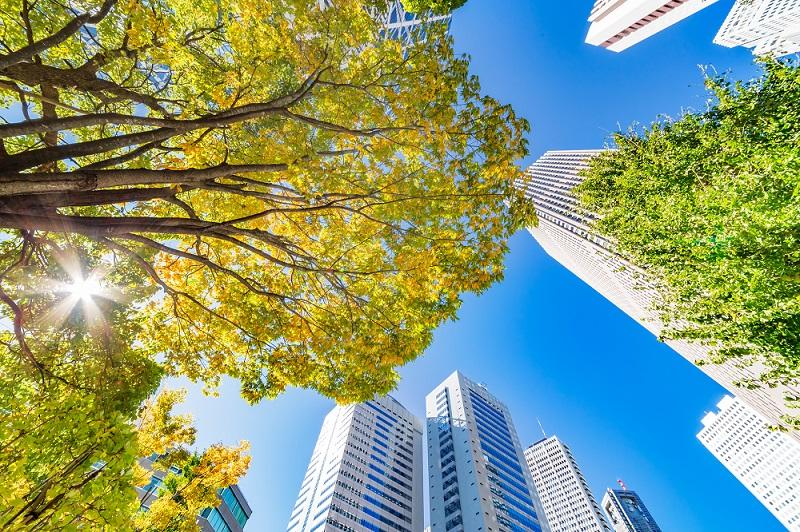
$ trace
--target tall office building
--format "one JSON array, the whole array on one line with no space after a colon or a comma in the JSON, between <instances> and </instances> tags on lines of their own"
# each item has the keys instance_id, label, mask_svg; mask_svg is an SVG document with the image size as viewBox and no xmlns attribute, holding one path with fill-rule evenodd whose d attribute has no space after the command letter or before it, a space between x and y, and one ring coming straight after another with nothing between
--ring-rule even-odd
<instances>
[{"instance_id":1,"label":"tall office building","mask_svg":"<svg viewBox=\"0 0 800 532\"><path fill-rule=\"evenodd\" d=\"M780 56L792 53L800 52L800 3L796 0L737 0L714 39L715 43L728 47L742 46L752 49L754 55Z\"/></svg>"},{"instance_id":2,"label":"tall office building","mask_svg":"<svg viewBox=\"0 0 800 532\"><path fill-rule=\"evenodd\" d=\"M589 17L591 24L585 41L590 44L602 47L612 51L619 52L649 37L712 4L718 0L596 0Z\"/></svg>"},{"instance_id":3,"label":"tall office building","mask_svg":"<svg viewBox=\"0 0 800 532\"><path fill-rule=\"evenodd\" d=\"M427 434L431 527L432 532L534 532L549 531L508 409L483 386L468 379L458 372L455 372L426 396Z\"/></svg>"},{"instance_id":4,"label":"tall office building","mask_svg":"<svg viewBox=\"0 0 800 532\"><path fill-rule=\"evenodd\" d=\"M412 13L405 10L402 5L401 0L389 0L387 10L380 10L371 7L371 13L385 28L382 36L409 44L419 38L424 38L426 25L436 23L446 24L449 28L452 16L450 13L442 15ZM329 7L333 5L332 0L319 0L319 6L324 7Z\"/></svg>"},{"instance_id":5,"label":"tall office building","mask_svg":"<svg viewBox=\"0 0 800 532\"><path fill-rule=\"evenodd\" d=\"M800 531L800 444L783 433L769 430L767 421L738 399L726 395L718 404L719 412L709 413L702 419L703 428L696 437L788 530Z\"/></svg>"},{"instance_id":6,"label":"tall office building","mask_svg":"<svg viewBox=\"0 0 800 532\"><path fill-rule=\"evenodd\" d=\"M197 522L202 532L243 532L244 528L252 513L251 509L242 492L236 484L219 491L220 504L213 508L208 508L202 511L198 517ZM139 465L152 473L148 484L136 488L142 510L147 511L152 503L157 499L165 477L171 473L181 475L181 471L177 466L171 466L168 471L154 470L154 463L158 455L139 459Z\"/></svg>"},{"instance_id":7,"label":"tall office building","mask_svg":"<svg viewBox=\"0 0 800 532\"><path fill-rule=\"evenodd\" d=\"M661 530L637 493L626 489L616 490L608 488L603 498L602 505L610 520L615 532L661 532Z\"/></svg>"},{"instance_id":8,"label":"tall office building","mask_svg":"<svg viewBox=\"0 0 800 532\"><path fill-rule=\"evenodd\" d=\"M422 423L391 396L377 397L364 403L336 407L326 416L288 525L288 532L364 532L390 530L398 532L416 532L423 529Z\"/></svg>"},{"instance_id":9,"label":"tall office building","mask_svg":"<svg viewBox=\"0 0 800 532\"><path fill-rule=\"evenodd\" d=\"M525 449L524 454L537 492L541 501L546 518L552 532L610 532L610 529L577 464L569 448L554 435L538 441Z\"/></svg>"},{"instance_id":10,"label":"tall office building","mask_svg":"<svg viewBox=\"0 0 800 532\"><path fill-rule=\"evenodd\" d=\"M663 326L653 308L658 299L657 290L644 272L615 253L612 244L594 231L591 225L596 216L581 209L571 190L584 179L579 174L601 150L549 151L527 169L523 177L514 184L534 202L539 221L539 225L528 229L546 252L574 274L655 335L659 334ZM785 387L749 389L735 385L738 382L758 378L760 367L738 367L731 362L724 364L706 364L699 367L703 372L740 398L773 423L780 424L781 415L791 413L783 400L785 393L799 394L800 389ZM667 341L668 345L691 363L710 359L709 349L703 345L681 341ZM800 440L800 435L796 430L792 435Z\"/></svg>"}]
</instances>

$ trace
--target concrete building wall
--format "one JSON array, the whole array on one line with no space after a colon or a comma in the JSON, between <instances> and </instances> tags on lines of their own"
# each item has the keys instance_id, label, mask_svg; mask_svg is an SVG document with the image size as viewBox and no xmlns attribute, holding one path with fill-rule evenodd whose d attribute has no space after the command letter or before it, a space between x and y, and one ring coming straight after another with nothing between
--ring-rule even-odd
<instances>
[{"instance_id":1,"label":"concrete building wall","mask_svg":"<svg viewBox=\"0 0 800 532\"><path fill-rule=\"evenodd\" d=\"M718 0L597 0L589 16L590 26L586 39L587 43L618 52L630 47L716 2Z\"/></svg>"}]
</instances>

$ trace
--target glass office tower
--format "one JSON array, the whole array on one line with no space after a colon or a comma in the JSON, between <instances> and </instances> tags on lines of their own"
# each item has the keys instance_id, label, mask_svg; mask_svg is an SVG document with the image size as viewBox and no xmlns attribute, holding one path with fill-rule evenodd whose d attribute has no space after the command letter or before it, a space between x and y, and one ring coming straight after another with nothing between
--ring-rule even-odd
<instances>
[{"instance_id":1,"label":"glass office tower","mask_svg":"<svg viewBox=\"0 0 800 532\"><path fill-rule=\"evenodd\" d=\"M549 532L508 408L482 386L455 372L426 396L428 464L430 491L431 532L538 532Z\"/></svg>"},{"instance_id":2,"label":"glass office tower","mask_svg":"<svg viewBox=\"0 0 800 532\"><path fill-rule=\"evenodd\" d=\"M743 46L752 49L754 55L780 56L800 52L800 3L796 0L737 0L714 39L715 43L728 47Z\"/></svg>"},{"instance_id":3,"label":"glass office tower","mask_svg":"<svg viewBox=\"0 0 800 532\"><path fill-rule=\"evenodd\" d=\"M389 396L376 396L373 400L363 403L336 407L326 416L293 512L288 527L290 532L378 532L382 531L415 532L423 530L423 512L422 423L398 402Z\"/></svg>"},{"instance_id":4,"label":"glass office tower","mask_svg":"<svg viewBox=\"0 0 800 532\"><path fill-rule=\"evenodd\" d=\"M244 528L252 513L252 510L238 485L233 485L219 491L220 504L213 508L205 508L197 518L197 522L202 532L243 532ZM152 472L149 482L145 485L135 487L139 498L141 511L148 511L150 506L161 494L164 479L171 473L178 475L182 474L181 469L174 465L165 471L154 469L155 460L160 456L154 455L139 460L139 465L145 469Z\"/></svg>"},{"instance_id":5,"label":"glass office tower","mask_svg":"<svg viewBox=\"0 0 800 532\"><path fill-rule=\"evenodd\" d=\"M608 516L616 532L661 532L661 530L637 493L626 489L618 490L613 490L609 488L603 498L602 505Z\"/></svg>"},{"instance_id":6,"label":"glass office tower","mask_svg":"<svg viewBox=\"0 0 800 532\"><path fill-rule=\"evenodd\" d=\"M401 0L388 0L386 9L368 8L370 13L384 28L382 32L383 37L399 41L406 45L411 44L417 40L425 38L426 27L431 24L445 24L449 30L452 16L450 13L442 14L425 13L419 14L406 11L403 6ZM331 0L319 0L319 5L324 8L334 7L335 3Z\"/></svg>"},{"instance_id":7,"label":"glass office tower","mask_svg":"<svg viewBox=\"0 0 800 532\"><path fill-rule=\"evenodd\" d=\"M654 307L659 298L657 289L646 273L617 254L612 243L596 232L593 226L596 216L582 208L571 191L585 179L581 173L602 150L572 150L568 151L548 151L526 170L525 174L514 183L533 203L539 220L538 226L528 228L531 234L549 255L648 330L658 336L664 328ZM754 388L740 387L736 383L757 380L761 372L767 369L762 366L743 366L730 361L723 364L710 363L699 366L700 370L741 399L773 424L780 425L782 415L793 413L783 399L784 395L800 395L800 386L783 386ZM665 342L691 363L710 360L710 347L677 339ZM800 431L793 431L792 436L800 441Z\"/></svg>"},{"instance_id":8,"label":"glass office tower","mask_svg":"<svg viewBox=\"0 0 800 532\"><path fill-rule=\"evenodd\" d=\"M696 435L703 445L789 530L800 530L800 443L781 432L770 429L769 423L738 398L726 396L718 403L719 412L710 412L702 419L703 429Z\"/></svg>"}]
</instances>

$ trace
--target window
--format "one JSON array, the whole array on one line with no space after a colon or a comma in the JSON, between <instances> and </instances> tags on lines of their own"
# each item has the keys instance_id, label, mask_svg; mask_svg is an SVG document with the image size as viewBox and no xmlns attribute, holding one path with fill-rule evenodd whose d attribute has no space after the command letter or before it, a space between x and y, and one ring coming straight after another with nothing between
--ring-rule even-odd
<instances>
[{"instance_id":1,"label":"window","mask_svg":"<svg viewBox=\"0 0 800 532\"><path fill-rule=\"evenodd\" d=\"M248 518L241 504L235 495L231 488L225 488L221 493L221 498L228 508L236 520L240 527L244 527L248 519Z\"/></svg>"},{"instance_id":2,"label":"window","mask_svg":"<svg viewBox=\"0 0 800 532\"><path fill-rule=\"evenodd\" d=\"M224 520L222 516L218 510L216 508L204 511L202 515L205 517L215 532L232 532L230 528Z\"/></svg>"}]
</instances>

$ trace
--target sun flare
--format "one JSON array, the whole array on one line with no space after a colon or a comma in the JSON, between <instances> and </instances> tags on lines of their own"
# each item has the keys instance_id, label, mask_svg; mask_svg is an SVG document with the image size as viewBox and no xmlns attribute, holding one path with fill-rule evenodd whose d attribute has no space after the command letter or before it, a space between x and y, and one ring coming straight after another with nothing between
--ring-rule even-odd
<instances>
[{"instance_id":1,"label":"sun flare","mask_svg":"<svg viewBox=\"0 0 800 532\"><path fill-rule=\"evenodd\" d=\"M94 296L102 295L103 291L103 287L98 279L93 275L91 275L86 278L78 278L73 280L73 282L65 286L67 292L71 295L85 301L90 299Z\"/></svg>"}]
</instances>

